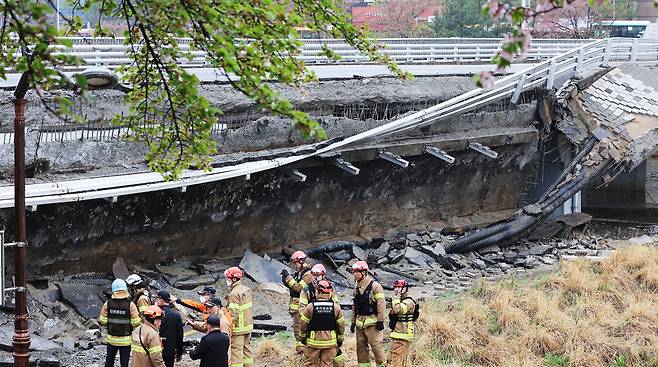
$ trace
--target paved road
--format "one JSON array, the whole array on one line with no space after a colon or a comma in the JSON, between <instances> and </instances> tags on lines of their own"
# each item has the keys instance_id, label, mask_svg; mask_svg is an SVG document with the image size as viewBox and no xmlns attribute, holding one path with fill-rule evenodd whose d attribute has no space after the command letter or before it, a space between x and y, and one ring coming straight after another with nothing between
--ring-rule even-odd
<instances>
[{"instance_id":1,"label":"paved road","mask_svg":"<svg viewBox=\"0 0 658 367\"><path fill-rule=\"evenodd\" d=\"M353 78L354 76L367 77L386 75L392 75L383 65L312 65L308 67L315 71L320 79L330 79ZM442 75L471 75L476 74L484 70L494 70L495 66L490 64L474 65L475 64L459 65L449 64L451 65L402 65L403 69L417 76ZM214 69L206 68L204 69L190 69L193 73L199 77L202 82L224 82L228 79L219 73ZM8 74L6 80L0 80L0 88L7 89L13 88L19 80L20 75L16 74ZM533 64L516 64L509 68L509 73L517 72L531 66Z\"/></svg>"}]
</instances>

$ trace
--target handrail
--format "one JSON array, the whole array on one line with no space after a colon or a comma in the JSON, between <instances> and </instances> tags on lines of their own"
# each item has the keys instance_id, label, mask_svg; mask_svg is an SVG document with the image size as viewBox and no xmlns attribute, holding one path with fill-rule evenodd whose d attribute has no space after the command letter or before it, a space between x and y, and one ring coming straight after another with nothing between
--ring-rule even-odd
<instances>
[{"instance_id":1,"label":"handrail","mask_svg":"<svg viewBox=\"0 0 658 367\"><path fill-rule=\"evenodd\" d=\"M420 63L489 62L500 47L503 40L498 38L426 38L406 39L381 39L375 40L385 46L383 52L399 63L411 64ZM71 71L80 70L90 65L107 67L113 69L133 62L128 53L129 49L123 38L94 38L72 37L73 46L69 48L63 45L51 46L55 54L76 55L84 61L84 65L63 65L63 69ZM301 53L296 57L308 64L368 64L372 62L343 40L329 39L303 39ZM531 61L549 58L576 47L593 42L591 39L535 39L532 48L527 52L525 59ZM179 47L192 55L193 59L181 58L177 63L186 68L210 67L211 63L204 51L196 50L190 39L179 39ZM337 61L326 58L321 52L323 45L327 45L343 59Z\"/></svg>"},{"instance_id":2,"label":"handrail","mask_svg":"<svg viewBox=\"0 0 658 367\"><path fill-rule=\"evenodd\" d=\"M384 138L391 135L439 121L448 117L465 113L505 98L511 98L516 90L523 92L547 85L554 85L555 78L575 76L611 63L626 62L632 58L639 45L648 46L651 64L658 64L658 42L633 41L626 39L608 39L591 43L544 61L497 81L491 90L476 89L424 110L328 145L311 153L245 163L213 169L209 172L185 171L180 180L167 182L159 175L152 172L68 181L51 184L28 185L26 191L27 205L33 207L46 204L114 197L183 187L239 177L280 167L322 154L338 152L351 145ZM0 187L0 208L13 207L13 186ZM291 151L299 151L307 146L291 148ZM623 50L614 53L610 51L615 48Z\"/></svg>"}]
</instances>

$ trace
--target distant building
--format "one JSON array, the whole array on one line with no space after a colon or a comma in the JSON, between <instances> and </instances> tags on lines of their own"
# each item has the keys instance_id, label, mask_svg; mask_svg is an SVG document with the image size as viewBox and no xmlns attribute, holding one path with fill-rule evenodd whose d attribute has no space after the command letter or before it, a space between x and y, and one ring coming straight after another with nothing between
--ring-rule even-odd
<instances>
[{"instance_id":1,"label":"distant building","mask_svg":"<svg viewBox=\"0 0 658 367\"><path fill-rule=\"evenodd\" d=\"M640 20L646 20L656 23L658 20L658 9L654 5L654 0L637 0L637 10L635 19Z\"/></svg>"},{"instance_id":2,"label":"distant building","mask_svg":"<svg viewBox=\"0 0 658 367\"><path fill-rule=\"evenodd\" d=\"M369 5L367 6L354 6L351 8L352 12L352 22L355 26L360 27L367 25L368 29L375 32L384 30L385 26L381 19L387 16L386 12L387 8L386 5ZM420 23L431 23L434 21L436 13L442 11L442 8L437 4L432 4L422 11L420 15L415 20Z\"/></svg>"}]
</instances>

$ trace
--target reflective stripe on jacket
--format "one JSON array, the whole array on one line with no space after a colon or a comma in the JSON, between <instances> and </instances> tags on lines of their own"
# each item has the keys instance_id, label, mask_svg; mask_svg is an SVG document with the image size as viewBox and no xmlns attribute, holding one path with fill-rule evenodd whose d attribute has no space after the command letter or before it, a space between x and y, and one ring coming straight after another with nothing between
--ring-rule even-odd
<instances>
[{"instance_id":1,"label":"reflective stripe on jacket","mask_svg":"<svg viewBox=\"0 0 658 367\"><path fill-rule=\"evenodd\" d=\"M109 315L109 303L105 302L101 310L99 317L99 323L103 326L111 326L113 323L126 321L130 323L131 332L135 328L141 324L141 319L137 307L134 303L130 302L129 307L130 312L128 320L119 320L115 319ZM113 335L109 330L114 328L108 327L108 334L106 337L106 342L111 345L116 346L129 346L131 343L131 336L129 332L128 335ZM116 300L121 299L128 299L130 294L126 291L119 291L112 294L112 298Z\"/></svg>"},{"instance_id":2,"label":"reflective stripe on jacket","mask_svg":"<svg viewBox=\"0 0 658 367\"><path fill-rule=\"evenodd\" d=\"M133 331L132 337L131 348L130 367L165 367L162 355L162 351L163 349L159 334L154 325L145 320L143 324Z\"/></svg>"},{"instance_id":3,"label":"reflective stripe on jacket","mask_svg":"<svg viewBox=\"0 0 658 367\"><path fill-rule=\"evenodd\" d=\"M336 330L331 330L309 331L309 325L313 318L314 308L313 304L309 304L306 308L301 311L300 316L300 335L308 347L320 349L332 348L337 346L337 342L342 342L344 340L345 326L345 320L342 314L339 303L334 303L334 316L336 320Z\"/></svg>"},{"instance_id":4,"label":"reflective stripe on jacket","mask_svg":"<svg viewBox=\"0 0 658 367\"><path fill-rule=\"evenodd\" d=\"M411 298L407 298L405 293L402 297L402 302L400 297L394 297L392 300L392 308L391 312L398 317L405 316L407 320L412 316L415 310L415 303ZM394 328L390 334L390 338L394 339L410 341L414 340L414 330L415 326L413 321L396 321Z\"/></svg>"},{"instance_id":5,"label":"reflective stripe on jacket","mask_svg":"<svg viewBox=\"0 0 658 367\"><path fill-rule=\"evenodd\" d=\"M299 303L299 296L306 286L314 281L314 278L311 272L311 268L309 264L304 263L303 267L296 273L294 277L290 274L285 280L285 285L290 289L291 293L291 298L289 304L289 313L298 313L300 308ZM295 293L298 296L294 296Z\"/></svg>"},{"instance_id":6,"label":"reflective stripe on jacket","mask_svg":"<svg viewBox=\"0 0 658 367\"><path fill-rule=\"evenodd\" d=\"M362 329L374 325L379 321L384 322L386 315L385 311L386 305L384 290L380 283L376 281L370 276L368 275L361 280L355 287L355 293L363 294L371 281L372 283L372 290L370 294L370 299L377 304L377 313L370 315L356 315L356 305L353 304L352 308L353 316L352 324L355 324L357 328Z\"/></svg>"},{"instance_id":7,"label":"reflective stripe on jacket","mask_svg":"<svg viewBox=\"0 0 658 367\"><path fill-rule=\"evenodd\" d=\"M231 285L231 289L227 299L228 303L227 308L233 321L233 335L244 335L249 333L253 330L252 307L252 297L251 290L242 284L239 280Z\"/></svg>"}]
</instances>

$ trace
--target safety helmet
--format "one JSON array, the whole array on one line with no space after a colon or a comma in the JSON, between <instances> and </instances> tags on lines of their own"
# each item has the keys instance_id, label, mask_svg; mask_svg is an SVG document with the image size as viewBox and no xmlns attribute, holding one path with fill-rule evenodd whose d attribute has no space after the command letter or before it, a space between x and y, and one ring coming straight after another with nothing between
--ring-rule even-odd
<instances>
[{"instance_id":1,"label":"safety helmet","mask_svg":"<svg viewBox=\"0 0 658 367\"><path fill-rule=\"evenodd\" d=\"M314 276L317 275L324 275L326 274L326 270L323 264L317 264L312 267L311 272Z\"/></svg>"},{"instance_id":2,"label":"safety helmet","mask_svg":"<svg viewBox=\"0 0 658 367\"><path fill-rule=\"evenodd\" d=\"M142 278L137 274L131 274L126 280L127 284L131 286L134 286L139 284L142 283Z\"/></svg>"},{"instance_id":3,"label":"safety helmet","mask_svg":"<svg viewBox=\"0 0 658 367\"><path fill-rule=\"evenodd\" d=\"M394 281L394 288L403 288L408 287L408 282L405 280L401 279Z\"/></svg>"},{"instance_id":4,"label":"safety helmet","mask_svg":"<svg viewBox=\"0 0 658 367\"><path fill-rule=\"evenodd\" d=\"M318 284L317 288L320 293L326 294L331 293L333 289L331 285L328 281L324 280L321 280Z\"/></svg>"},{"instance_id":5,"label":"safety helmet","mask_svg":"<svg viewBox=\"0 0 658 367\"><path fill-rule=\"evenodd\" d=\"M115 279L112 284L112 291L113 293L119 291L127 291L127 285L125 281L121 279Z\"/></svg>"},{"instance_id":6,"label":"safety helmet","mask_svg":"<svg viewBox=\"0 0 658 367\"><path fill-rule=\"evenodd\" d=\"M163 316L163 312L161 308L156 305L149 305L151 306L147 306L143 313L143 314L145 318L154 319L160 318Z\"/></svg>"},{"instance_id":7,"label":"safety helmet","mask_svg":"<svg viewBox=\"0 0 658 367\"><path fill-rule=\"evenodd\" d=\"M302 251L297 251L292 254L291 259L292 262L299 262L304 261L307 257L307 255Z\"/></svg>"},{"instance_id":8,"label":"safety helmet","mask_svg":"<svg viewBox=\"0 0 658 367\"><path fill-rule=\"evenodd\" d=\"M368 264L364 261L356 261L352 266L352 270L353 272L362 271L368 271L369 269Z\"/></svg>"},{"instance_id":9,"label":"safety helmet","mask_svg":"<svg viewBox=\"0 0 658 367\"><path fill-rule=\"evenodd\" d=\"M243 273L240 268L236 267L231 267L227 269L226 269L224 273L224 276L229 279L240 279L243 277Z\"/></svg>"}]
</instances>

